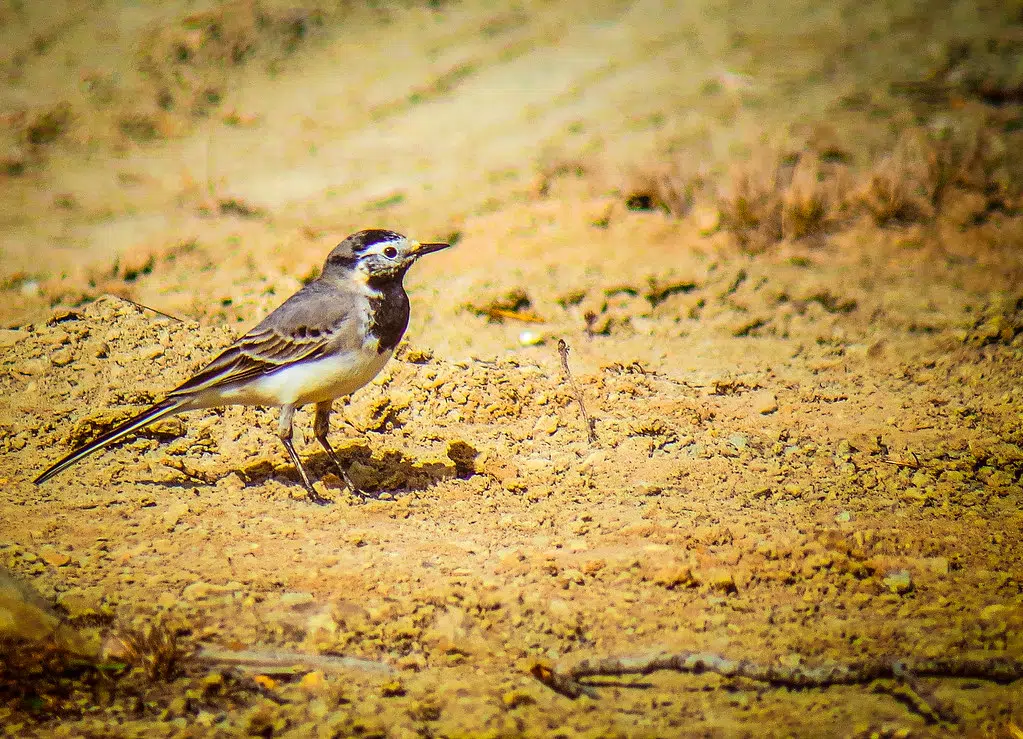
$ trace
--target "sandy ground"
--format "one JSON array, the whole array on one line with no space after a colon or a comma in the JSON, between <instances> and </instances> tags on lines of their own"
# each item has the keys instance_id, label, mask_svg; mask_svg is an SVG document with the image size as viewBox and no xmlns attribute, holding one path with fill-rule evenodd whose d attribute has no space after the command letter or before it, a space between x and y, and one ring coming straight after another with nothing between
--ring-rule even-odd
<instances>
[{"instance_id":1,"label":"sandy ground","mask_svg":"<svg viewBox=\"0 0 1023 739\"><path fill-rule=\"evenodd\" d=\"M116 649L99 671L61 665L27 670L5 646L0 721L10 735L139 736L672 736L676 735L1021 736L1023 686L976 680L927 680L921 689L948 717L869 685L792 692L734 678L664 674L604 681L593 698L563 698L529 676L533 664L564 666L583 658L697 650L787 667L871 660L1023 657L1023 252L1020 13L997 4L781 3L759 10L704 3L520 3L506 11L471 2L369 8L259 4L7 4L1 9L0 270L0 561L88 642L161 624L182 646L345 655L392 667L255 676L187 662L161 676L115 668ZM368 503L349 496L312 439L309 412L299 412L300 450L332 507L310 505L275 435L275 411L233 408L167 420L38 488L29 481L66 451L160 397L311 277L340 237L366 226L392 227L424 240L455 239L457 248L423 261L407 279L414 314L405 345L376 381L345 404L332 437L358 485L382 498ZM573 378L594 424L592 442L560 360L557 339L568 342Z\"/></svg>"}]
</instances>

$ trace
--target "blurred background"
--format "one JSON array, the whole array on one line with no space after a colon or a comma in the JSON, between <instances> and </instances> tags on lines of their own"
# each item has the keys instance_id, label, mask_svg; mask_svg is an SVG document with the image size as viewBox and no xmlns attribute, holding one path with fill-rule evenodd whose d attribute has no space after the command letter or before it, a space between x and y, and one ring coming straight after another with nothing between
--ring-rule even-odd
<instances>
[{"instance_id":1,"label":"blurred background","mask_svg":"<svg viewBox=\"0 0 1023 739\"><path fill-rule=\"evenodd\" d=\"M1023 4L902 0L393 2L0 0L0 654L0 727L98 736L224 733L361 736L764 736L1023 736L1018 684L953 679L790 692L716 676L649 676L634 691L603 682L603 701L559 697L531 677L561 660L697 649L782 669L881 660L975 659L955 675L1016 660L1023 645L1023 467ZM310 506L274 433L275 413L239 407L173 418L39 488L29 481L57 456L155 401L317 273L327 252L351 231L369 226L458 245L415 266L407 280L413 308L407 343L376 381L337 407L334 442L357 485L389 499L365 503L348 496L308 437L309 411L299 411L300 447L331 506ZM246 653L260 670L305 654L351 655L397 673L239 674L190 657L208 645Z\"/></svg>"},{"instance_id":2,"label":"blurred background","mask_svg":"<svg viewBox=\"0 0 1023 739\"><path fill-rule=\"evenodd\" d=\"M221 279L307 277L330 246L356 227L387 226L432 239L458 234L476 217L549 197L619 197L633 207L661 207L674 216L687 216L704 201L716 210L740 169L765 152L790 165L805 151L824 163L869 170L911 128L937 139L984 129L999 137L998 164L1017 156L1023 28L1019 3L907 2L523 2L498 7L486 2L116 2L100 0L41 3L8 0L0 6L0 257L1 318L10 324L57 303L76 303L110 291L152 300L165 309L201 318L206 308L189 301L194 271L215 262ZM714 231L719 216L696 209L703 231ZM180 256L181 275L168 265L146 283L147 273Z\"/></svg>"}]
</instances>

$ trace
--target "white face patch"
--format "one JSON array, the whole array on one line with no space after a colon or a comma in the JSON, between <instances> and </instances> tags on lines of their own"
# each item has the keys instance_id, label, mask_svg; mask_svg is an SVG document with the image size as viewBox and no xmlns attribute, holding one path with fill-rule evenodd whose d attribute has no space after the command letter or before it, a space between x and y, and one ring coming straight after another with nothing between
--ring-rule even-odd
<instances>
[{"instance_id":1,"label":"white face patch","mask_svg":"<svg viewBox=\"0 0 1023 739\"><path fill-rule=\"evenodd\" d=\"M371 275L367 265L360 262L352 274L353 282L357 287L359 292L368 298L375 299L380 299L382 295L381 291L371 286L369 282Z\"/></svg>"},{"instance_id":2,"label":"white face patch","mask_svg":"<svg viewBox=\"0 0 1023 739\"><path fill-rule=\"evenodd\" d=\"M417 243L404 238L387 240L378 242L364 248L357 254L353 275L358 282L364 283L372 277L377 279L393 277L398 278L403 275L414 259L410 256Z\"/></svg>"}]
</instances>

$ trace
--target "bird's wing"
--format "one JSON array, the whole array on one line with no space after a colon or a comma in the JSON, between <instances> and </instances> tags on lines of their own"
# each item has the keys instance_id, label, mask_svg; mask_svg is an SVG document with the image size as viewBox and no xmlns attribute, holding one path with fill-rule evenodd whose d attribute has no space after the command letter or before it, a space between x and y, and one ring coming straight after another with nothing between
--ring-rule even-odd
<instances>
[{"instance_id":1,"label":"bird's wing","mask_svg":"<svg viewBox=\"0 0 1023 739\"><path fill-rule=\"evenodd\" d=\"M355 297L317 281L306 286L268 316L258 325L225 350L187 381L169 393L168 397L191 395L229 386L271 373L284 366L303 361L317 359L336 350L357 349L360 343L359 331L362 320L357 309L361 305Z\"/></svg>"}]
</instances>

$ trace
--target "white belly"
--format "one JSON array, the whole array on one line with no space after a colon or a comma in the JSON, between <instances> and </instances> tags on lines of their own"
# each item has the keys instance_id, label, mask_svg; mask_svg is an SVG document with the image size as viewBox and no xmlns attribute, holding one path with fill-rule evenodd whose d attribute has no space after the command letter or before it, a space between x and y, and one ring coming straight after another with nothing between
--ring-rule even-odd
<instances>
[{"instance_id":1,"label":"white belly","mask_svg":"<svg viewBox=\"0 0 1023 739\"><path fill-rule=\"evenodd\" d=\"M372 342L360 350L300 363L284 368L235 388L223 390L218 393L220 403L231 404L278 406L285 405L302 405L327 401L351 394L372 380L380 371L394 352L377 353L377 342Z\"/></svg>"}]
</instances>

